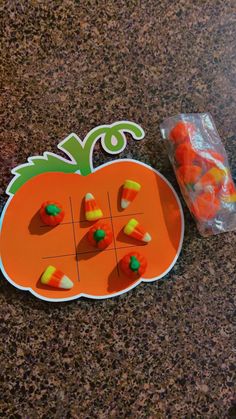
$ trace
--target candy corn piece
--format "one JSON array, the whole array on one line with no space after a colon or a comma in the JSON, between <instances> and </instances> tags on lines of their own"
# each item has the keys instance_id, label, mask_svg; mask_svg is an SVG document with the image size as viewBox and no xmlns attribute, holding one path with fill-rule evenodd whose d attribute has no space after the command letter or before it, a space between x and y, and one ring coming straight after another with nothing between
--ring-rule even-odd
<instances>
[{"instance_id":1,"label":"candy corn piece","mask_svg":"<svg viewBox=\"0 0 236 419\"><path fill-rule=\"evenodd\" d=\"M72 281L61 271L52 266L48 266L41 277L41 283L48 286L56 288L67 289L71 289L74 285Z\"/></svg>"},{"instance_id":2,"label":"candy corn piece","mask_svg":"<svg viewBox=\"0 0 236 419\"><path fill-rule=\"evenodd\" d=\"M123 186L122 194L121 199L121 207L122 209L126 209L135 198L141 188L141 185L138 183L134 181L130 180L126 180Z\"/></svg>"},{"instance_id":3,"label":"candy corn piece","mask_svg":"<svg viewBox=\"0 0 236 419\"><path fill-rule=\"evenodd\" d=\"M196 184L194 188L197 191L205 191L209 190L214 189L220 184L227 175L227 169L223 170L216 167L213 167L203 175L199 181Z\"/></svg>"},{"instance_id":4,"label":"candy corn piece","mask_svg":"<svg viewBox=\"0 0 236 419\"><path fill-rule=\"evenodd\" d=\"M91 221L95 221L103 217L103 215L102 211L98 206L93 195L91 193L87 193L85 197L85 214L86 220Z\"/></svg>"},{"instance_id":5,"label":"candy corn piece","mask_svg":"<svg viewBox=\"0 0 236 419\"><path fill-rule=\"evenodd\" d=\"M220 195L221 200L227 203L236 203L236 188L233 181L229 178L226 182L223 183L220 193L221 193L221 197Z\"/></svg>"},{"instance_id":6,"label":"candy corn piece","mask_svg":"<svg viewBox=\"0 0 236 419\"><path fill-rule=\"evenodd\" d=\"M151 237L149 233L144 230L144 229L136 219L130 219L129 221L124 228L124 233L129 236L134 238L140 241L142 241L146 243L151 241Z\"/></svg>"},{"instance_id":7,"label":"candy corn piece","mask_svg":"<svg viewBox=\"0 0 236 419\"><path fill-rule=\"evenodd\" d=\"M236 203L236 193L226 196L222 197L222 200L227 203Z\"/></svg>"}]
</instances>

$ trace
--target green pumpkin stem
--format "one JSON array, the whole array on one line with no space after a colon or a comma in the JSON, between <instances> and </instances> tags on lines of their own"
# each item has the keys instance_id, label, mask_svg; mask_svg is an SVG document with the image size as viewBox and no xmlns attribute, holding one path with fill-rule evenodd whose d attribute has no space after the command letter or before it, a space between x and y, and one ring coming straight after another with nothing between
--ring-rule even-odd
<instances>
[{"instance_id":1,"label":"green pumpkin stem","mask_svg":"<svg viewBox=\"0 0 236 419\"><path fill-rule=\"evenodd\" d=\"M46 206L45 211L47 214L48 215L57 216L61 211L61 210L57 205L53 204L50 204Z\"/></svg>"},{"instance_id":2,"label":"green pumpkin stem","mask_svg":"<svg viewBox=\"0 0 236 419\"><path fill-rule=\"evenodd\" d=\"M94 238L96 242L98 242L104 239L106 235L105 231L102 229L97 229L94 233Z\"/></svg>"},{"instance_id":3,"label":"green pumpkin stem","mask_svg":"<svg viewBox=\"0 0 236 419\"><path fill-rule=\"evenodd\" d=\"M140 267L140 263L136 257L135 256L131 256L130 261L130 262L129 266L132 271L137 272Z\"/></svg>"}]
</instances>

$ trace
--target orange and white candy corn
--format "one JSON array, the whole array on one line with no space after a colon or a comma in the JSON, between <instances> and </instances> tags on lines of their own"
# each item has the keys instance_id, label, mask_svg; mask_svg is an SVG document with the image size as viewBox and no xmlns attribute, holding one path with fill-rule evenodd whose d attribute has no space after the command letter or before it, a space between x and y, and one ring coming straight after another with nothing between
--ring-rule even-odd
<instances>
[{"instance_id":1,"label":"orange and white candy corn","mask_svg":"<svg viewBox=\"0 0 236 419\"><path fill-rule=\"evenodd\" d=\"M135 198L141 188L141 186L139 183L132 180L126 180L123 186L122 194L121 199L121 207L122 209L126 209Z\"/></svg>"},{"instance_id":2,"label":"orange and white candy corn","mask_svg":"<svg viewBox=\"0 0 236 419\"><path fill-rule=\"evenodd\" d=\"M151 241L151 237L149 233L146 231L145 230L136 219L133 218L129 220L129 221L124 228L124 233L129 236L134 238L140 241L142 241L146 243Z\"/></svg>"},{"instance_id":3,"label":"orange and white candy corn","mask_svg":"<svg viewBox=\"0 0 236 419\"><path fill-rule=\"evenodd\" d=\"M221 200L227 203L236 203L236 188L232 179L233 178L228 178L226 182L224 182L221 188L220 192L220 196Z\"/></svg>"},{"instance_id":4,"label":"orange and white candy corn","mask_svg":"<svg viewBox=\"0 0 236 419\"><path fill-rule=\"evenodd\" d=\"M194 188L197 191L206 191L217 188L228 174L227 169L220 169L216 167L213 167L205 173L195 185Z\"/></svg>"},{"instance_id":5,"label":"orange and white candy corn","mask_svg":"<svg viewBox=\"0 0 236 419\"><path fill-rule=\"evenodd\" d=\"M56 288L65 289L71 289L74 285L72 281L61 271L52 266L48 266L41 277L41 283L48 286Z\"/></svg>"},{"instance_id":6,"label":"orange and white candy corn","mask_svg":"<svg viewBox=\"0 0 236 419\"><path fill-rule=\"evenodd\" d=\"M221 197L222 200L227 203L236 203L236 192L232 194L229 194L231 195Z\"/></svg>"},{"instance_id":7,"label":"orange and white candy corn","mask_svg":"<svg viewBox=\"0 0 236 419\"><path fill-rule=\"evenodd\" d=\"M91 193L87 193L85 197L85 216L86 220L91 221L95 221L102 218L103 216L102 210L99 207L94 197Z\"/></svg>"}]
</instances>

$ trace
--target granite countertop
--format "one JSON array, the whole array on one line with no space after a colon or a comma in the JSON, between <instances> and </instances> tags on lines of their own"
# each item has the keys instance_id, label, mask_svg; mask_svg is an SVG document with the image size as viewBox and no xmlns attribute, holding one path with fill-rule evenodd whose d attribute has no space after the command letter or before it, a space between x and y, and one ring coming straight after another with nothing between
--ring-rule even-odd
<instances>
[{"instance_id":1,"label":"granite countertop","mask_svg":"<svg viewBox=\"0 0 236 419\"><path fill-rule=\"evenodd\" d=\"M0 281L1 330L0 337L1 384L1 417L16 418L236 418L236 400L233 387L234 353L234 330L233 322L236 267L236 233L229 233L205 239L200 237L185 205L186 231L181 256L166 280L139 286L130 292L114 299L101 301L79 300L70 303L52 304L38 300L27 292L18 291L5 280ZM1 206L6 200L5 189L11 177L10 168L27 161L27 156L41 154L46 150L56 151L56 144L73 131L82 137L96 125L126 119L139 123L146 131L146 140L139 144L131 141L120 157L128 156L150 164L168 178L178 191L176 181L160 136L159 125L164 118L180 112L211 112L229 155L231 167L236 168L235 68L236 10L235 0L216 0L212 2L184 0L104 1L61 1L53 2L6 0L1 5L1 77L2 81L0 150L1 154ZM106 161L107 157L98 146L95 150L95 164Z\"/></svg>"}]
</instances>

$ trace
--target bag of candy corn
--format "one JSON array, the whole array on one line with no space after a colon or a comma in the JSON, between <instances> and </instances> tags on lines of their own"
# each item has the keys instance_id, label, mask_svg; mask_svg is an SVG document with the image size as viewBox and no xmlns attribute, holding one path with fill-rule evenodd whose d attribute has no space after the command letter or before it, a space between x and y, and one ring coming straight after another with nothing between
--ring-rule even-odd
<instances>
[{"instance_id":1,"label":"bag of candy corn","mask_svg":"<svg viewBox=\"0 0 236 419\"><path fill-rule=\"evenodd\" d=\"M224 147L214 124L212 117L207 113L199 114L182 114L166 119L161 125L161 132L162 136L166 141L169 157L174 169L181 191L190 211L196 221L200 234L207 236L236 229L236 188L231 175L226 153Z\"/></svg>"}]
</instances>

